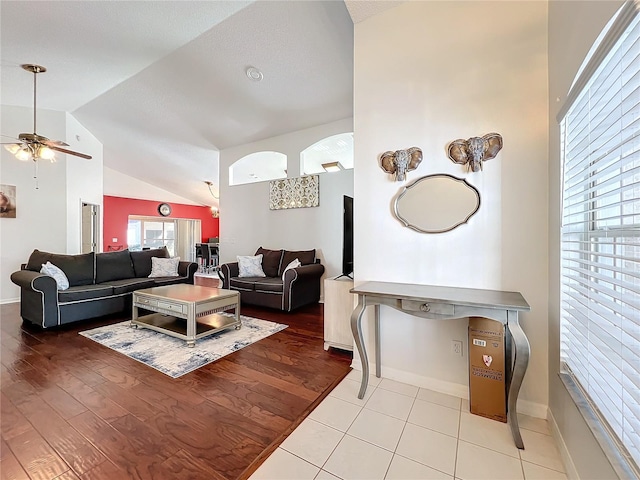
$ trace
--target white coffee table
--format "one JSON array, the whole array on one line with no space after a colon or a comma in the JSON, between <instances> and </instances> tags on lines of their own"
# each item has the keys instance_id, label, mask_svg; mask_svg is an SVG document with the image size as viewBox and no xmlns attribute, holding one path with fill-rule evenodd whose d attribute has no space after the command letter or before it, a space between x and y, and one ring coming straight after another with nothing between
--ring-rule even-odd
<instances>
[{"instance_id":1,"label":"white coffee table","mask_svg":"<svg viewBox=\"0 0 640 480\"><path fill-rule=\"evenodd\" d=\"M131 326L151 329L177 338L184 339L189 347L194 347L196 340L230 328L241 329L240 310L240 292L228 290L187 284L178 284L149 288L133 292L133 308ZM139 308L154 312L139 317ZM235 309L235 315L221 315L221 312Z\"/></svg>"}]
</instances>

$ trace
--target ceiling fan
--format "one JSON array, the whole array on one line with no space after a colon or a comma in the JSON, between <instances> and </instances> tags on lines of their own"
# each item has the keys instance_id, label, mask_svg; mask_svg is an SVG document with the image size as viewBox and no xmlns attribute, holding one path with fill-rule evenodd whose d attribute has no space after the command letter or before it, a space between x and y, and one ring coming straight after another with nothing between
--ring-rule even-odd
<instances>
[{"instance_id":1,"label":"ceiling fan","mask_svg":"<svg viewBox=\"0 0 640 480\"><path fill-rule=\"evenodd\" d=\"M88 159L92 159L90 155L77 152L64 148L69 146L66 142L51 140L36 133L36 82L37 74L46 72L46 68L42 66L33 64L24 64L20 66L25 70L34 74L33 87L33 133L21 133L18 135L17 142L2 143L8 151L12 153L18 160L25 161L33 160L35 163L39 158L55 162L55 151Z\"/></svg>"}]
</instances>

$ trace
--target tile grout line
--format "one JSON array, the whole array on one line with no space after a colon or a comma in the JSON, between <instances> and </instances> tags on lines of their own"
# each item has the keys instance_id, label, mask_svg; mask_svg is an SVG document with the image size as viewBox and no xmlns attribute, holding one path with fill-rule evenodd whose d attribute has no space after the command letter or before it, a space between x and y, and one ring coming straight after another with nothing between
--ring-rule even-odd
<instances>
[{"instance_id":1,"label":"tile grout line","mask_svg":"<svg viewBox=\"0 0 640 480\"><path fill-rule=\"evenodd\" d=\"M460 401L458 413L458 426L456 440L456 449L454 462L453 479L458 478L456 477L457 469L457 464L459 449L460 438L460 434L462 415L462 401Z\"/></svg>"},{"instance_id":2,"label":"tile grout line","mask_svg":"<svg viewBox=\"0 0 640 480\"><path fill-rule=\"evenodd\" d=\"M336 475L324 469L329 459L335 452L338 446L344 440L346 436L359 440L369 445L388 451L392 454L390 462L385 471L384 478L389 474L390 468L396 455L403 458L407 458L397 452L397 449L409 423L409 418L416 404L420 391L420 387L414 395L409 395L377 385L368 384L371 393L366 401L362 404L353 404L359 407L358 413L346 428L345 432L342 432L331 425L327 425L314 419L313 420L341 433L341 437L322 465L318 466L305 459L286 450L289 454L290 453L322 471ZM364 439L349 434L348 431L362 414L372 396L379 388L381 390L411 398L413 399L406 419L403 422L402 429L395 445L391 450ZM456 439L456 449L454 463L453 477L456 478L457 470L457 463L459 456L459 449L461 428L463 399L460 399L458 410L458 421ZM520 450L518 450L518 457L512 457L520 460L522 478L525 478L524 465L525 460L522 457ZM563 471L535 462L528 462L534 465L567 475ZM456 410L446 405L442 405L437 402L426 400L423 401L431 404L449 408ZM533 432L543 436L550 437L546 434L532 429L525 428L525 430ZM367 409L381 415L385 415L391 418L398 418L375 410ZM443 434L443 432L416 424L418 426ZM489 449L491 451L511 457L511 456L497 450ZM418 461L418 464L431 468L431 466ZM487 448L482 445L475 445L482 448ZM339 399L339 397L333 397Z\"/></svg>"}]
</instances>

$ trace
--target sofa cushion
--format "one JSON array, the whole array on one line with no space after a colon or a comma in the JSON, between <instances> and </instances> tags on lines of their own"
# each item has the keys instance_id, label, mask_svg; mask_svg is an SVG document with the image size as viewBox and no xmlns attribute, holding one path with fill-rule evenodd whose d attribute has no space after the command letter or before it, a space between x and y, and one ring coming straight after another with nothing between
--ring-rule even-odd
<instances>
[{"instance_id":1,"label":"sofa cushion","mask_svg":"<svg viewBox=\"0 0 640 480\"><path fill-rule=\"evenodd\" d=\"M268 277L260 279L254 282L254 288L256 292L283 293L283 282L281 278L275 277Z\"/></svg>"},{"instance_id":2,"label":"sofa cushion","mask_svg":"<svg viewBox=\"0 0 640 480\"><path fill-rule=\"evenodd\" d=\"M70 287L81 285L89 285L94 283L95 252L74 255L58 254L40 251L36 249L32 253L27 263L27 269L33 271L39 272L44 264L50 262L55 265L63 271L68 279Z\"/></svg>"},{"instance_id":3,"label":"sofa cushion","mask_svg":"<svg viewBox=\"0 0 640 480\"><path fill-rule=\"evenodd\" d=\"M233 288L241 290L254 291L254 285L255 281L263 280L265 277L245 277L241 278L237 277L230 277L230 288Z\"/></svg>"},{"instance_id":4,"label":"sofa cushion","mask_svg":"<svg viewBox=\"0 0 640 480\"><path fill-rule=\"evenodd\" d=\"M156 286L154 279L144 278L130 278L128 279L112 280L100 285L108 285L113 287L113 291L115 295L118 295L133 292L133 291L142 289L149 288Z\"/></svg>"},{"instance_id":5,"label":"sofa cushion","mask_svg":"<svg viewBox=\"0 0 640 480\"><path fill-rule=\"evenodd\" d=\"M188 279L188 277L186 276L173 276L169 277L154 277L150 278L154 281L155 286L167 284L180 283Z\"/></svg>"},{"instance_id":6,"label":"sofa cushion","mask_svg":"<svg viewBox=\"0 0 640 480\"><path fill-rule=\"evenodd\" d=\"M147 277L150 275L152 268L152 264L151 257L169 258L170 256L166 246L158 249L145 250L141 251L131 251L130 254L133 264L135 273L135 277L141 278L142 277Z\"/></svg>"},{"instance_id":7,"label":"sofa cushion","mask_svg":"<svg viewBox=\"0 0 640 480\"><path fill-rule=\"evenodd\" d=\"M129 249L128 250L100 253L96 255L96 283L101 283L113 280L132 278L136 277Z\"/></svg>"},{"instance_id":8,"label":"sofa cushion","mask_svg":"<svg viewBox=\"0 0 640 480\"><path fill-rule=\"evenodd\" d=\"M63 303L75 301L88 300L107 297L113 295L113 287L109 285L84 285L80 286L75 286L58 293L58 298L60 303Z\"/></svg>"},{"instance_id":9,"label":"sofa cushion","mask_svg":"<svg viewBox=\"0 0 640 480\"><path fill-rule=\"evenodd\" d=\"M266 249L261 246L256 251L255 255L261 254L263 255L262 266L264 272L267 277L277 277L280 266L281 261L284 250L274 250Z\"/></svg>"},{"instance_id":10,"label":"sofa cushion","mask_svg":"<svg viewBox=\"0 0 640 480\"><path fill-rule=\"evenodd\" d=\"M282 261L279 268L278 275L281 277L285 269L291 262L297 258L303 266L315 263L315 249L311 250L305 251L284 251Z\"/></svg>"}]
</instances>

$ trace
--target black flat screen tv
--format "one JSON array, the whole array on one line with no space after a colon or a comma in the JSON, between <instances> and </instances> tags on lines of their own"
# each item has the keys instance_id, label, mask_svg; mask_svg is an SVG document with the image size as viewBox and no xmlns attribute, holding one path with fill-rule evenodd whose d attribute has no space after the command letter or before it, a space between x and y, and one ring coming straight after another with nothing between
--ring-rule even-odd
<instances>
[{"instance_id":1,"label":"black flat screen tv","mask_svg":"<svg viewBox=\"0 0 640 480\"><path fill-rule=\"evenodd\" d=\"M342 273L338 278L344 276L352 278L353 268L353 253L354 247L353 236L353 198L344 194L343 199L343 244L342 267Z\"/></svg>"}]
</instances>

